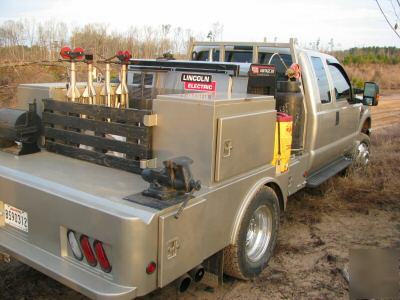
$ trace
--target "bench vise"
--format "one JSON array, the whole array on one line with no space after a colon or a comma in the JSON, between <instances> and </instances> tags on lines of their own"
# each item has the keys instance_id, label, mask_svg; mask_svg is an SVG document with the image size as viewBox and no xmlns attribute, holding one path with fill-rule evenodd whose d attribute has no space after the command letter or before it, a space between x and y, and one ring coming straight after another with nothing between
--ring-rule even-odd
<instances>
[{"instance_id":1,"label":"bench vise","mask_svg":"<svg viewBox=\"0 0 400 300\"><path fill-rule=\"evenodd\" d=\"M178 157L173 159L164 161L164 168L152 169L146 169L142 171L142 177L145 181L150 183L150 187L141 193L146 196L156 198L160 200L166 200L190 193L195 190L200 190L201 186L201 182L193 179L190 169L190 164L194 163L189 157Z\"/></svg>"}]
</instances>

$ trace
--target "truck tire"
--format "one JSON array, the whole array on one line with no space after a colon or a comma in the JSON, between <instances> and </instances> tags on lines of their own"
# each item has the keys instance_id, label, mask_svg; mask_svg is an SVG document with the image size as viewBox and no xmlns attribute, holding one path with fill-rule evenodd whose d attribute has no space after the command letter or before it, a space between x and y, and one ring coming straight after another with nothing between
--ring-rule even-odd
<instances>
[{"instance_id":1,"label":"truck tire","mask_svg":"<svg viewBox=\"0 0 400 300\"><path fill-rule=\"evenodd\" d=\"M279 228L279 213L280 215L279 201L273 189L266 187L262 187L252 199L243 216L240 222L238 234L235 238L235 244L227 246L224 250L224 273L233 277L244 280L248 280L260 274L267 265L275 247Z\"/></svg>"}]
</instances>

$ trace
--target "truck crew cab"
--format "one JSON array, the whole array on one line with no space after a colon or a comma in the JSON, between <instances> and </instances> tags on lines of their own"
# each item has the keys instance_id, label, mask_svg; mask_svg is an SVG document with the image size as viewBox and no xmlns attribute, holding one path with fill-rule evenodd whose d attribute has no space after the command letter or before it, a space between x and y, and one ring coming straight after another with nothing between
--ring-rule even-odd
<instances>
[{"instance_id":1,"label":"truck crew cab","mask_svg":"<svg viewBox=\"0 0 400 300\"><path fill-rule=\"evenodd\" d=\"M369 159L369 137L371 125L370 105L377 105L379 88L373 83L366 83L361 100L355 96L349 79L340 63L331 56L299 48L293 39L288 43L192 43L188 61L163 59L153 60L135 59L121 60L121 84L116 86L107 81L98 85L71 82L67 87L63 84L22 84L18 91L19 109L0 109L0 133L2 149L0 162L0 252L10 255L91 298L104 299L133 299L176 281L179 293L185 291L192 281L201 281L205 273L215 275L222 281L222 273L246 280L257 276L267 265L276 243L280 216L286 208L288 197L304 187L315 187L353 163L367 164ZM81 53L68 55L73 71ZM127 103L121 101L126 85ZM286 127L281 127L281 122L293 122Z\"/></svg>"}]
</instances>

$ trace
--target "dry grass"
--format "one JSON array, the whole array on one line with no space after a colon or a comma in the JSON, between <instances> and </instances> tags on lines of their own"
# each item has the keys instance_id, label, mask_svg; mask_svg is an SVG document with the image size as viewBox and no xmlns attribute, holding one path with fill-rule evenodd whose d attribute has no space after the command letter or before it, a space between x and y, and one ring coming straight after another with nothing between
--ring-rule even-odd
<instances>
[{"instance_id":1,"label":"dry grass","mask_svg":"<svg viewBox=\"0 0 400 300\"><path fill-rule=\"evenodd\" d=\"M321 222L322 217L335 211L339 213L349 211L364 214L368 214L369 210L394 211L400 212L400 133L400 125L396 125L373 133L371 141L371 162L367 168L351 168L344 174L333 177L318 188L313 190L303 190L297 193L289 199L289 205L288 210L285 214L285 222L301 223L305 225L312 226Z\"/></svg>"},{"instance_id":2,"label":"dry grass","mask_svg":"<svg viewBox=\"0 0 400 300\"><path fill-rule=\"evenodd\" d=\"M372 139L372 158L370 166L363 172L353 172L348 176L344 178L338 178L337 183L341 186L340 193L345 200L352 203L376 205L382 208L391 209L393 206L398 207L400 198L400 137L398 133L400 126L389 128L378 135L374 135Z\"/></svg>"},{"instance_id":3,"label":"dry grass","mask_svg":"<svg viewBox=\"0 0 400 300\"><path fill-rule=\"evenodd\" d=\"M346 71L353 82L357 87L357 85L361 87L363 84L363 82L369 81L373 81L379 84L382 89L400 89L400 65L362 64L364 65L346 65L345 67Z\"/></svg>"}]
</instances>

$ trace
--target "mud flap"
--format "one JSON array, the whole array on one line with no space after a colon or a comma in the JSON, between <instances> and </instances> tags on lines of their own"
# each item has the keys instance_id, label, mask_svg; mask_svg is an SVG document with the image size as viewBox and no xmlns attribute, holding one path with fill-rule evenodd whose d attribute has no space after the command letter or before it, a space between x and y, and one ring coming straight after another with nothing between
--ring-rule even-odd
<instances>
[{"instance_id":1,"label":"mud flap","mask_svg":"<svg viewBox=\"0 0 400 300\"><path fill-rule=\"evenodd\" d=\"M202 265L203 265L206 271L206 272L203 279L203 283L209 286L214 287L221 287L223 284L223 276L224 256L223 252L225 251L221 250L210 257L204 261Z\"/></svg>"}]
</instances>

